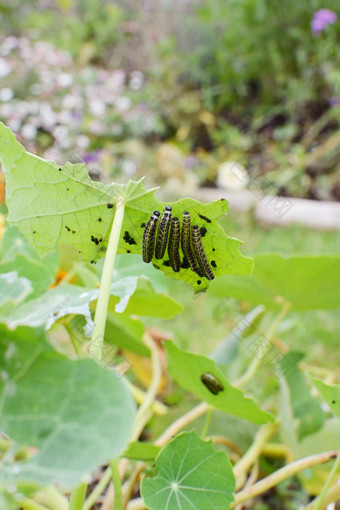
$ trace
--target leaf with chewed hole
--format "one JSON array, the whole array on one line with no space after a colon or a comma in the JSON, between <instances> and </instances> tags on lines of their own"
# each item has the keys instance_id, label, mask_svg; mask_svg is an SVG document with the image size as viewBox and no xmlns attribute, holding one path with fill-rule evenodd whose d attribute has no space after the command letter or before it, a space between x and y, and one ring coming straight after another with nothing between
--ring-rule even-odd
<instances>
[{"instance_id":1,"label":"leaf with chewed hole","mask_svg":"<svg viewBox=\"0 0 340 510\"><path fill-rule=\"evenodd\" d=\"M0 123L0 158L6 179L6 191L9 223L18 227L42 257L55 250L57 246L64 244L73 246L83 260L94 262L105 255L117 201L122 199L125 204L125 212L118 252L141 255L144 228L154 210L163 211L166 205L172 206L172 214L181 220L184 211L190 211L192 225L197 225L200 229L204 249L213 273L215 277L227 274L238 275L246 275L251 272L253 265L252 260L241 255L238 249L241 241L226 235L217 220L228 211L228 202L224 199L207 204L191 199L182 199L172 203L164 203L153 197L154 189L146 190L141 181L107 185L91 180L84 165L67 163L62 167L27 152L7 127ZM174 272L169 264L167 251L161 260L152 259L154 267L169 276L187 282L197 291L207 289L209 282L206 277L201 277L189 268L180 249L181 267L180 272Z\"/></svg>"}]
</instances>

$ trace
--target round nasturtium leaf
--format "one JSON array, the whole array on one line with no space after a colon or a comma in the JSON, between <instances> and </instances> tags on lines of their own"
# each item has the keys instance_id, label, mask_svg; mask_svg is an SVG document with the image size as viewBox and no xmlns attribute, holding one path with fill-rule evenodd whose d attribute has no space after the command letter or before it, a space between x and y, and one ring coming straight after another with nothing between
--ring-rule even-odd
<instances>
[{"instance_id":1,"label":"round nasturtium leaf","mask_svg":"<svg viewBox=\"0 0 340 510\"><path fill-rule=\"evenodd\" d=\"M156 467L158 474L153 478L147 478L142 481L141 493L148 510L229 510L231 503L234 499L235 481L232 467L228 458L224 452L215 450L210 442L200 439L195 431L181 433L173 439L161 452L156 460Z\"/></svg>"}]
</instances>

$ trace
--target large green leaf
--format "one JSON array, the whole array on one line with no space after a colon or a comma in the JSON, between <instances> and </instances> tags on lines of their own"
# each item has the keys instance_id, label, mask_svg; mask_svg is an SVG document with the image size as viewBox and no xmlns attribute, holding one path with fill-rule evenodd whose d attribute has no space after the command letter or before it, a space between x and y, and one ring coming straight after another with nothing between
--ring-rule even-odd
<instances>
[{"instance_id":1,"label":"large green leaf","mask_svg":"<svg viewBox=\"0 0 340 510\"><path fill-rule=\"evenodd\" d=\"M184 210L190 211L192 223L198 225L205 233L203 241L204 247L215 276L227 274L248 274L252 268L252 260L242 256L238 250L241 241L227 236L217 221L228 209L228 203L223 199L208 204L204 204L191 199L182 199L174 203L162 203L153 196L154 190L146 190L140 182L129 181L126 185L115 184L109 185L91 181L84 165L68 163L62 167L26 152L8 128L0 123L0 157L6 178L6 188L7 204L9 211L8 220L11 225L16 225L35 248L41 256L48 254L61 244L71 244L79 253L80 257L87 261L96 261L105 254L117 201L123 199L125 203L125 214L118 251L122 253L142 254L142 240L145 224L154 210L162 211L167 204L173 207L173 214L181 218ZM209 282L205 277L200 277L190 269L182 268L177 274L172 270L165 255L162 260L153 259L154 266L173 278L184 280L198 290L206 288Z\"/></svg>"},{"instance_id":2,"label":"large green leaf","mask_svg":"<svg viewBox=\"0 0 340 510\"><path fill-rule=\"evenodd\" d=\"M72 361L57 353L46 342L42 331L23 327L11 332L2 327L0 345L0 368L2 375L0 382L0 427L15 443L16 447L25 446L37 447L37 453L26 462L17 463L11 459L2 462L0 469L0 478L7 483L25 484L29 483L33 485L57 483L64 488L72 488L85 477L89 478L92 472L98 467L123 451L128 441L134 417L135 407L131 394L124 383L116 378L112 372L101 367L91 360Z\"/></svg>"},{"instance_id":3,"label":"large green leaf","mask_svg":"<svg viewBox=\"0 0 340 510\"><path fill-rule=\"evenodd\" d=\"M142 479L141 492L146 505L151 510L228 510L231 503L234 499L235 481L231 465L229 460L224 452L216 452L211 443L201 440L195 431L182 433L173 439L161 452L156 460L157 477Z\"/></svg>"},{"instance_id":4,"label":"large green leaf","mask_svg":"<svg viewBox=\"0 0 340 510\"><path fill-rule=\"evenodd\" d=\"M238 417L243 418L258 424L266 423L272 419L271 415L260 409L254 401L245 397L241 390L235 388L228 382L220 368L216 366L214 361L204 356L191 353L178 349L173 342L167 341L165 345L167 356L169 372L179 385L188 390L194 393L209 404L217 409ZM202 374L210 374L218 380L224 389L217 394L211 393L201 379Z\"/></svg>"},{"instance_id":5,"label":"large green leaf","mask_svg":"<svg viewBox=\"0 0 340 510\"><path fill-rule=\"evenodd\" d=\"M292 309L298 310L319 309L333 309L340 308L340 255L299 255L285 256L278 254L257 254L254 260L255 266L252 277L244 277L224 276L212 282L209 291L220 297L233 297L251 302L255 304L263 304L272 309L280 309L284 302L290 303Z\"/></svg>"}]
</instances>

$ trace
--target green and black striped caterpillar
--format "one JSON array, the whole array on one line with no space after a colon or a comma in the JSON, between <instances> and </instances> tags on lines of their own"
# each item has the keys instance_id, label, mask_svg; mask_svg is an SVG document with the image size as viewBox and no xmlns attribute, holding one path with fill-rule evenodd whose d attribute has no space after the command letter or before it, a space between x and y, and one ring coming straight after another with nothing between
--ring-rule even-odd
<instances>
[{"instance_id":1,"label":"green and black striped caterpillar","mask_svg":"<svg viewBox=\"0 0 340 510\"><path fill-rule=\"evenodd\" d=\"M188 267L197 274L210 280L214 279L214 275L206 255L202 242L199 225L191 225L190 213L187 211L183 212L182 230L179 217L172 217L172 207L166 206L162 216L157 231L157 226L160 214L159 211L154 211L145 228L143 239L143 261L149 263L152 259L154 255L156 259L163 259L167 246L169 259L168 263L172 268L174 272L179 272L181 267ZM182 266L179 249L181 244L183 255L183 262Z\"/></svg>"},{"instance_id":2,"label":"green and black striped caterpillar","mask_svg":"<svg viewBox=\"0 0 340 510\"><path fill-rule=\"evenodd\" d=\"M155 248L155 259L159 259L163 258L166 248L168 240L168 235L171 219L171 212L172 208L170 206L166 206L163 214L160 221L158 229Z\"/></svg>"},{"instance_id":3,"label":"green and black striped caterpillar","mask_svg":"<svg viewBox=\"0 0 340 510\"><path fill-rule=\"evenodd\" d=\"M145 228L143 238L143 261L147 263L151 262L154 252L154 248L156 232L158 220L160 215L159 211L154 211L153 215L150 218Z\"/></svg>"}]
</instances>

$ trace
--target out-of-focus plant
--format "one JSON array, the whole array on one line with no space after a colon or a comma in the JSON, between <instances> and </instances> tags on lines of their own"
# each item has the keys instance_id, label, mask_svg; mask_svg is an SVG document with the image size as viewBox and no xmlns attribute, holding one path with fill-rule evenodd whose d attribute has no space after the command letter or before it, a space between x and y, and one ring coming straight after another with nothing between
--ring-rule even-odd
<instances>
[{"instance_id":1,"label":"out-of-focus plant","mask_svg":"<svg viewBox=\"0 0 340 510\"><path fill-rule=\"evenodd\" d=\"M332 23L326 21L318 32L312 31L311 22L323 5L321 0L295 2L291 0L283 4L277 1L232 0L228 2L217 0L212 2L205 1L198 6L198 26L197 19L188 21L188 34L182 45L183 57L188 63L187 78L204 87L207 103L222 108L230 107L234 102L247 101L248 111L250 107L258 107L260 101L263 109L278 101L283 101L283 109L294 112L309 101L322 99L326 100L336 92L330 76L339 66L339 57L336 51L340 33L340 24L336 22L339 6L334 4Z\"/></svg>"}]
</instances>

